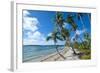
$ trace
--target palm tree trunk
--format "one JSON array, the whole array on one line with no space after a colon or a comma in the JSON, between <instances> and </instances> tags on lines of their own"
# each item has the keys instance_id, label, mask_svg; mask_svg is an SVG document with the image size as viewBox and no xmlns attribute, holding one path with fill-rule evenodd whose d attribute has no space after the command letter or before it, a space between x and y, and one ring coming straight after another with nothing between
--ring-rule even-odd
<instances>
[{"instance_id":1,"label":"palm tree trunk","mask_svg":"<svg viewBox=\"0 0 100 73\"><path fill-rule=\"evenodd\" d=\"M74 55L78 55L77 54L74 48L73 47L72 45L72 50Z\"/></svg>"},{"instance_id":2,"label":"palm tree trunk","mask_svg":"<svg viewBox=\"0 0 100 73\"><path fill-rule=\"evenodd\" d=\"M66 58L61 54L60 53L58 49L58 47L55 42L56 48L56 50L59 55L65 60Z\"/></svg>"},{"instance_id":3,"label":"palm tree trunk","mask_svg":"<svg viewBox=\"0 0 100 73\"><path fill-rule=\"evenodd\" d=\"M73 53L76 55L77 54L74 48L73 47L73 46L71 46L70 40L69 38L65 38L67 39L66 42L66 46L67 44L70 48L70 45L72 48Z\"/></svg>"}]
</instances>

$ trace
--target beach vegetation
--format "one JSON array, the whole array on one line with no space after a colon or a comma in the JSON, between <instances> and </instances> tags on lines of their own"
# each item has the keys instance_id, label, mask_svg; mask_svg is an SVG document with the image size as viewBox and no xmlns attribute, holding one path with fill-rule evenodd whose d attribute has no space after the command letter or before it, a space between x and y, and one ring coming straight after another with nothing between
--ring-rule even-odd
<instances>
[{"instance_id":1,"label":"beach vegetation","mask_svg":"<svg viewBox=\"0 0 100 73\"><path fill-rule=\"evenodd\" d=\"M48 37L47 40L51 38L54 40L55 46L57 41L56 39L58 39L62 41L65 41L65 47L68 46L66 47L71 47L74 55L78 55L80 59L90 59L91 57L91 37L89 33L87 32L86 31L85 23L84 20L84 16L87 14L83 13L74 13L76 14L67 13L66 17L65 18L62 12L56 12L56 14L54 18L55 18L54 21L55 24L54 25L55 28L53 29L56 30L56 34L53 30L52 35L52 37ZM80 35L81 34L76 34L77 31L79 26L78 27L78 23L75 21L75 17L79 22L80 20L80 22L82 26L82 30L84 30L83 34L82 32L83 36L82 38ZM75 38L74 36L73 41L71 41L71 34L74 33L75 34ZM66 24L70 26L72 27L70 28L66 28L65 26ZM87 15L89 20L90 22L90 15ZM57 33L59 33L60 37L61 38L58 38ZM80 52L78 54L75 49L76 49ZM59 53L59 52L57 49L58 53ZM63 54L62 56L64 57Z\"/></svg>"}]
</instances>

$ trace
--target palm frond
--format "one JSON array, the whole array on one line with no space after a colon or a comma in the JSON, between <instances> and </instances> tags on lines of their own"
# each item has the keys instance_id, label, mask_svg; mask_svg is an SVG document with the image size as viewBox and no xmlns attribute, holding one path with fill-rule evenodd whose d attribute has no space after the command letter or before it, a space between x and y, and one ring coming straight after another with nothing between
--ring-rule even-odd
<instances>
[{"instance_id":1,"label":"palm frond","mask_svg":"<svg viewBox=\"0 0 100 73\"><path fill-rule=\"evenodd\" d=\"M73 16L69 15L68 14L68 18L67 16L66 22L70 24L71 25L73 30L75 31L77 28L78 27L73 18Z\"/></svg>"},{"instance_id":2,"label":"palm frond","mask_svg":"<svg viewBox=\"0 0 100 73\"><path fill-rule=\"evenodd\" d=\"M61 41L64 41L64 38L60 37L62 36L57 36L56 38Z\"/></svg>"},{"instance_id":3,"label":"palm frond","mask_svg":"<svg viewBox=\"0 0 100 73\"><path fill-rule=\"evenodd\" d=\"M63 28L62 31L62 35L66 37L69 37L70 35L70 33L68 29Z\"/></svg>"},{"instance_id":4,"label":"palm frond","mask_svg":"<svg viewBox=\"0 0 100 73\"><path fill-rule=\"evenodd\" d=\"M49 35L46 39L46 41L48 41L53 38L50 36Z\"/></svg>"}]
</instances>

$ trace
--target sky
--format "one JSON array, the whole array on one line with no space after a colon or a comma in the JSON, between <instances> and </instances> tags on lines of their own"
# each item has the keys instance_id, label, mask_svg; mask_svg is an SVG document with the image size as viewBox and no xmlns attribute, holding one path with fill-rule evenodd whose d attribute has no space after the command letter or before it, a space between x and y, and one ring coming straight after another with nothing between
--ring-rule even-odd
<instances>
[{"instance_id":1,"label":"sky","mask_svg":"<svg viewBox=\"0 0 100 73\"><path fill-rule=\"evenodd\" d=\"M47 36L49 36L54 29L54 24L55 26L54 19L56 12L52 11L43 11L27 10L23 10L23 17L22 15L23 19L23 24L22 22L23 26L23 31L22 29L23 35L23 45L52 45L54 44L53 40L47 41L46 40ZM75 34L73 32L72 33L70 38L71 38L72 41L73 39L75 36L75 35L76 34L80 35L82 38L82 33L85 31L82 27L82 25L80 21L76 18L74 18L74 19L78 25L78 29L77 29ZM86 30L90 33L91 33L91 24L90 26L88 16L84 16L83 21L86 21L84 22ZM62 45L64 45L65 41L59 41L58 39L57 44ZM67 12L63 12L63 16L65 19L68 13ZM70 27L67 22L66 24L65 22L65 26L63 27L70 28ZM75 14L75 12L72 13Z\"/></svg>"}]
</instances>

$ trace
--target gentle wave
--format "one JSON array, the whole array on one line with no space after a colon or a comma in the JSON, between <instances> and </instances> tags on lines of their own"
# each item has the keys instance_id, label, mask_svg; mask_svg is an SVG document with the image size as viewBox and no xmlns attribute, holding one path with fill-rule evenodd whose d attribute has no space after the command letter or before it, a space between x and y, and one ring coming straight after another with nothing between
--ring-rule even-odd
<instances>
[{"instance_id":1,"label":"gentle wave","mask_svg":"<svg viewBox=\"0 0 100 73\"><path fill-rule=\"evenodd\" d=\"M28 61L32 59L36 59L44 56L52 53L56 52L56 48L55 50L56 46L54 45L23 45L23 62L24 62ZM64 46L63 45L59 45L58 48L60 50L62 50Z\"/></svg>"}]
</instances>

